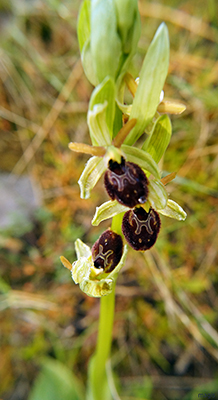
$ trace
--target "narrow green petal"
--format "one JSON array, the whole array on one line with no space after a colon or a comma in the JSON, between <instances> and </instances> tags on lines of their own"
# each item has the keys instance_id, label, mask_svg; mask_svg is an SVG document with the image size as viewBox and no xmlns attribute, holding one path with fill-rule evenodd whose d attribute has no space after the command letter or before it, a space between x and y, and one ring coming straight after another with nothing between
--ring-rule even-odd
<instances>
[{"instance_id":1,"label":"narrow green petal","mask_svg":"<svg viewBox=\"0 0 218 400\"><path fill-rule=\"evenodd\" d=\"M185 211L182 208L182 207L172 200L168 200L167 205L164 209L160 210L157 211L161 213L161 214L181 221L181 220L185 220L187 215Z\"/></svg>"},{"instance_id":2,"label":"narrow green petal","mask_svg":"<svg viewBox=\"0 0 218 400\"><path fill-rule=\"evenodd\" d=\"M80 187L81 193L80 195L82 199L86 199L90 197L90 193L91 191L98 181L103 173L105 172L106 168L103 158L95 156L91 158L90 158L87 163L79 180L78 183Z\"/></svg>"},{"instance_id":3,"label":"narrow green petal","mask_svg":"<svg viewBox=\"0 0 218 400\"><path fill-rule=\"evenodd\" d=\"M167 204L168 196L166 190L164 186L160 181L154 180L150 180L149 183L149 191L148 200L153 208L157 210L157 209L160 210L165 208Z\"/></svg>"},{"instance_id":4,"label":"narrow green petal","mask_svg":"<svg viewBox=\"0 0 218 400\"><path fill-rule=\"evenodd\" d=\"M160 95L167 75L169 62L169 44L168 31L166 26L163 22L158 29L149 47L142 66L139 83L133 103L130 118L137 118L137 124L128 136L125 142L126 144L131 145L141 136L147 126L154 116L160 101Z\"/></svg>"},{"instance_id":5,"label":"narrow green petal","mask_svg":"<svg viewBox=\"0 0 218 400\"><path fill-rule=\"evenodd\" d=\"M99 223L107 219L111 218L120 213L124 212L128 210L127 207L124 206L120 204L115 200L114 201L110 200L109 201L102 204L101 206L96 208L96 211L92 221L92 225L95 226L99 225Z\"/></svg>"},{"instance_id":6,"label":"narrow green petal","mask_svg":"<svg viewBox=\"0 0 218 400\"><path fill-rule=\"evenodd\" d=\"M75 248L78 260L80 257L84 257L89 258L92 254L89 246L88 246L83 242L79 239L78 238L75 242Z\"/></svg>"},{"instance_id":7,"label":"narrow green petal","mask_svg":"<svg viewBox=\"0 0 218 400\"><path fill-rule=\"evenodd\" d=\"M158 163L164 154L167 148L170 141L172 132L172 128L170 119L167 115L163 115L159 117L155 123L153 130L147 139L142 147L142 149L150 154L151 154L152 158Z\"/></svg>"},{"instance_id":8,"label":"narrow green petal","mask_svg":"<svg viewBox=\"0 0 218 400\"><path fill-rule=\"evenodd\" d=\"M152 174L155 178L160 179L160 171L157 164L156 163L150 154L140 149L126 145L121 145L121 149L125 155L128 161L138 164L141 168L147 171Z\"/></svg>"}]
</instances>

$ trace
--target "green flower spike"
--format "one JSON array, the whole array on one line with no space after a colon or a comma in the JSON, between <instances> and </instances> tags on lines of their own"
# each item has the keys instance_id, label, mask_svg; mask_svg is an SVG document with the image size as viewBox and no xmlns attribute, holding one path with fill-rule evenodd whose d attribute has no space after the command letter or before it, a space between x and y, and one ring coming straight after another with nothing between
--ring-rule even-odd
<instances>
[{"instance_id":1,"label":"green flower spike","mask_svg":"<svg viewBox=\"0 0 218 400\"><path fill-rule=\"evenodd\" d=\"M109 273L105 273L103 269L95 268L90 247L88 246L79 239L77 239L75 243L75 247L77 256L77 260L72 264L63 256L60 257L62 263L65 267L71 271L72 278L76 284L79 284L80 289L89 296L94 297L100 297L105 296L112 292L117 276L125 261L127 253L127 247L125 244L123 254L117 266Z\"/></svg>"}]
</instances>

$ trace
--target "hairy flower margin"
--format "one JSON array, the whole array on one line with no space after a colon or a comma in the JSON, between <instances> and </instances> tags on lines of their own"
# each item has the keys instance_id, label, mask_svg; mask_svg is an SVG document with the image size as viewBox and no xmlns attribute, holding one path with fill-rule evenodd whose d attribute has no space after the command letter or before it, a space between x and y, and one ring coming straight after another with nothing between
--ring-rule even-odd
<instances>
[{"instance_id":1,"label":"hairy flower margin","mask_svg":"<svg viewBox=\"0 0 218 400\"><path fill-rule=\"evenodd\" d=\"M78 182L80 187L82 200L89 198L92 190L101 177L108 169L111 162L120 165L124 162L128 166L141 170L143 177L145 173L146 196L139 208L134 209L115 200L110 200L97 207L91 224L97 226L100 222L125 213L123 221L123 232L129 245L135 236L134 232L128 233L128 229L132 229L138 215L146 215L149 219L145 221L139 220L146 229L144 236L152 237L150 245L143 244L142 250L149 248L155 243L160 227L159 213L160 214L183 221L186 217L185 211L175 202L169 198L165 186L169 182L175 177L174 173L162 178L158 164L165 152L171 137L171 123L167 113L179 114L185 110L184 105L171 101L163 101L163 86L167 75L169 59L169 42L167 29L164 23L160 25L147 52L140 74L140 79L134 80L129 73L123 73L115 80L114 76L102 77L93 92L90 100L87 118L92 146L80 143L70 143L69 148L73 151L77 151L93 155L88 161ZM111 293L119 271L123 265L127 254L126 244L121 258L112 271L97 268L91 249L78 238L75 244L77 259L72 265L63 255L61 259L64 266L71 270L73 280L89 296L100 297ZM125 85L134 97L131 105L124 104L124 97ZM145 131L148 135L141 148L135 147L135 143ZM123 115L123 127L120 119L121 111ZM137 250L141 250L139 245L132 245ZM99 240L93 245L93 249L99 244ZM113 250L108 250L106 254L112 254ZM133 180L134 175L130 175L130 181ZM150 224L152 220L152 230ZM107 230L103 235L107 234Z\"/></svg>"}]
</instances>

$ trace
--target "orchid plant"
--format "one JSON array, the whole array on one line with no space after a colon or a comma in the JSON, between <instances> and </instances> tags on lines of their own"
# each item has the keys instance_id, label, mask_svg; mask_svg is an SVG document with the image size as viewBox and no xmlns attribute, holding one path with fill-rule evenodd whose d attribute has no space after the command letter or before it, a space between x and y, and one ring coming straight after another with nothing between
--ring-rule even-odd
<instances>
[{"instance_id":1,"label":"orchid plant","mask_svg":"<svg viewBox=\"0 0 218 400\"><path fill-rule=\"evenodd\" d=\"M95 226L100 224L103 220L112 219L111 227L104 232L91 249L78 238L75 244L77 259L72 265L63 255L61 259L63 265L70 270L74 281L87 296L101 297L99 332L96 351L90 362L87 400L112 399L111 391L107 381L107 369L110 352L114 310L115 286L118 275L125 262L129 245L136 251L147 251L155 244L160 228L160 214L179 220L186 219L186 212L175 202L169 198L165 185L175 177L174 172L163 178L158 164L165 152L170 141L172 130L169 114L180 114L185 110L185 106L177 102L164 100L163 86L167 75L169 63L169 42L167 26L163 23L160 25L148 49L138 78L134 79L129 72L130 63L136 51L140 33L140 19L137 0L83 0L78 19L78 36L83 66L86 76L95 87L90 99L87 119L92 146L82 143L70 143L69 148L73 151L90 154L91 156L84 168L79 183L82 199L89 198L94 187L104 173L104 185L110 200L98 206L91 224ZM124 98L127 89L132 96L132 103L127 105ZM138 138L142 144L138 145Z\"/></svg>"}]
</instances>

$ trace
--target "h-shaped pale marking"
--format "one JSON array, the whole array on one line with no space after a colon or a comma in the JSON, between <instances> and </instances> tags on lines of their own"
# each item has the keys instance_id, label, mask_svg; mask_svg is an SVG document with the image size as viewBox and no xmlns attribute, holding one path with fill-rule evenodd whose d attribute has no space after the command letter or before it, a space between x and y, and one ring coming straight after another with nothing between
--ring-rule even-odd
<instances>
[{"instance_id":1,"label":"h-shaped pale marking","mask_svg":"<svg viewBox=\"0 0 218 400\"><path fill-rule=\"evenodd\" d=\"M108 263L108 258L114 253L113 250L107 250L104 254L103 251L103 247L100 243L99 248L99 252L95 259L96 262L97 258L99 258L103 260L104 262L104 267L105 269Z\"/></svg>"},{"instance_id":2,"label":"h-shaped pale marking","mask_svg":"<svg viewBox=\"0 0 218 400\"><path fill-rule=\"evenodd\" d=\"M152 235L154 232L151 227L150 223L153 216L154 215L150 215L153 214L152 211L148 214L148 216L147 220L139 220L136 214L134 212L134 214L131 218L133 222L133 219L136 223L136 227L135 234L137 234L137 235L141 233L142 227L145 227L148 233Z\"/></svg>"},{"instance_id":3,"label":"h-shaped pale marking","mask_svg":"<svg viewBox=\"0 0 218 400\"><path fill-rule=\"evenodd\" d=\"M124 182L125 180L131 184L136 184L137 182L137 181L131 174L131 172L128 168L127 170L124 174L120 175L115 174L112 170L111 172L111 176L109 176L109 178L112 184L116 183L118 187L118 191L120 191L124 190Z\"/></svg>"}]
</instances>

